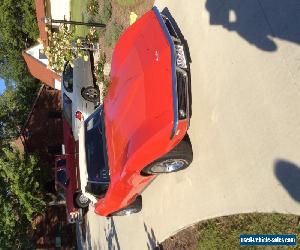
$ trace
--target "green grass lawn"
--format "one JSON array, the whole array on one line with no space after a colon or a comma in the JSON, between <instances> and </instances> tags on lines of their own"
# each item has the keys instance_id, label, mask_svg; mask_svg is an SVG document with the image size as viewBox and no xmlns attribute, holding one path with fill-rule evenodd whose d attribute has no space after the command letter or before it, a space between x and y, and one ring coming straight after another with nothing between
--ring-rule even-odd
<instances>
[{"instance_id":1,"label":"green grass lawn","mask_svg":"<svg viewBox=\"0 0 300 250\"><path fill-rule=\"evenodd\" d=\"M86 9L88 0L71 0L71 20L75 21L79 21L88 22L88 17ZM88 33L88 27L84 26L76 26L75 28L75 32L76 36L83 37L85 37Z\"/></svg>"},{"instance_id":2,"label":"green grass lawn","mask_svg":"<svg viewBox=\"0 0 300 250\"><path fill-rule=\"evenodd\" d=\"M300 237L300 227L299 223L300 217L295 215L289 215L273 213L268 214L258 213L252 213L248 214L244 214L221 217L200 222L188 228L183 230L161 243L164 250L180 249L185 250L195 249L200 250L213 250L217 249L224 250L264 250L299 249ZM261 247L255 246L240 246L239 240L240 234L297 234L297 247L267 246Z\"/></svg>"},{"instance_id":3,"label":"green grass lawn","mask_svg":"<svg viewBox=\"0 0 300 250\"><path fill-rule=\"evenodd\" d=\"M136 4L137 3L141 1L139 0L117 0L117 3L122 6L131 6Z\"/></svg>"},{"instance_id":4,"label":"green grass lawn","mask_svg":"<svg viewBox=\"0 0 300 250\"><path fill-rule=\"evenodd\" d=\"M198 247L199 250L220 249L245 249L249 250L256 249L254 250L267 249L286 249L286 247L273 246L271 247L239 247L239 238L240 234L297 234L298 242L300 234L299 217L293 215L273 214L261 214L255 213L253 214L243 214L219 218L200 223L198 229L199 236Z\"/></svg>"}]
</instances>

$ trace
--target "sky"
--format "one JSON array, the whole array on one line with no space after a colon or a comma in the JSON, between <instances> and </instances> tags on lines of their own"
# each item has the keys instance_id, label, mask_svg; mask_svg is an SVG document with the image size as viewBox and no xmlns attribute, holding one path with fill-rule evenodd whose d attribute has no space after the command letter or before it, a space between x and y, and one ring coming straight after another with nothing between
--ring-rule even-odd
<instances>
[{"instance_id":1,"label":"sky","mask_svg":"<svg viewBox=\"0 0 300 250\"><path fill-rule=\"evenodd\" d=\"M4 92L5 88L5 84L3 79L1 77L0 80L0 95Z\"/></svg>"}]
</instances>

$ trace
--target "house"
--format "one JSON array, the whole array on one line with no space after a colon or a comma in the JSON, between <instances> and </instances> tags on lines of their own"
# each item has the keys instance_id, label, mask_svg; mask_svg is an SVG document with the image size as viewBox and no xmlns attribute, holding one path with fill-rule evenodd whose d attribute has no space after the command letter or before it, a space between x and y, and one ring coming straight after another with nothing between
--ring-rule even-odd
<instances>
[{"instance_id":1,"label":"house","mask_svg":"<svg viewBox=\"0 0 300 250\"><path fill-rule=\"evenodd\" d=\"M56 89L61 89L61 76L48 66L49 62L47 58L43 53L44 49L48 44L48 34L46 30L46 27L52 30L57 30L59 24L54 23L46 24L46 19L57 20L70 20L70 0L35 0L36 13L39 31L39 43L25 50L22 54L25 61L31 74L36 78L43 82L49 86Z\"/></svg>"},{"instance_id":2,"label":"house","mask_svg":"<svg viewBox=\"0 0 300 250\"><path fill-rule=\"evenodd\" d=\"M61 107L60 90L54 89L44 84L40 88L31 109L23 126L19 137L11 144L26 154L34 154L38 155L39 162L38 162L41 172L46 174L48 181L45 181L43 187L46 192L55 195L54 180L54 161L55 155L62 153L63 135ZM34 218L33 223L36 228L32 236L36 245L36 249L74 249L74 245L76 240L75 225L68 224L66 213L66 209L64 205L54 205L52 206L47 206L45 213Z\"/></svg>"},{"instance_id":3,"label":"house","mask_svg":"<svg viewBox=\"0 0 300 250\"><path fill-rule=\"evenodd\" d=\"M23 57L32 76L33 76L38 79L42 82L53 88L60 90L61 88L61 76L53 70L51 68L47 68L49 63L47 57L43 54L41 52L44 48L43 44L37 44L27 49L22 53Z\"/></svg>"},{"instance_id":4,"label":"house","mask_svg":"<svg viewBox=\"0 0 300 250\"><path fill-rule=\"evenodd\" d=\"M39 43L25 50L22 54L25 61L31 74L43 83L39 90L26 121L23 126L20 135L13 144L20 150L26 153L35 154L39 155L39 162L42 173L48 172L53 174L44 184L44 189L49 193L54 193L54 172L52 168L54 167L54 158L56 154L61 154L63 141L62 115L61 112L61 95L60 91L61 87L61 76L49 67L49 62L47 58L43 53L44 49L48 44L48 34L46 31L45 17L50 17L56 20L70 19L70 0L35 0L36 13L39 31ZM68 224L67 220L65 206L47 206L46 210L44 214L35 218L33 222L36 227L33 237L36 244L36 249L74 249L74 245L76 241L75 225ZM46 27L52 30L58 29L57 25L54 24Z\"/></svg>"},{"instance_id":5,"label":"house","mask_svg":"<svg viewBox=\"0 0 300 250\"><path fill-rule=\"evenodd\" d=\"M63 143L63 135L61 111L60 96L60 91L52 88L43 84L40 88L31 109L23 126L20 135L15 143L18 149L27 153L35 153L39 155L40 162L41 162L46 166L52 166L54 162L54 156L61 153L61 146Z\"/></svg>"}]
</instances>

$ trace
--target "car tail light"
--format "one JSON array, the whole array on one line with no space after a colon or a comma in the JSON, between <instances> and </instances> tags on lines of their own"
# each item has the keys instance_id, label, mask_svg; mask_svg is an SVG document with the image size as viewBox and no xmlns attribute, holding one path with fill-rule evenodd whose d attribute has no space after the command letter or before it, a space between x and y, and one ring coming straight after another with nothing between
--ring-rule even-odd
<instances>
[{"instance_id":1,"label":"car tail light","mask_svg":"<svg viewBox=\"0 0 300 250\"><path fill-rule=\"evenodd\" d=\"M81 121L85 119L84 118L83 114L79 111L77 111L75 115L75 118Z\"/></svg>"}]
</instances>

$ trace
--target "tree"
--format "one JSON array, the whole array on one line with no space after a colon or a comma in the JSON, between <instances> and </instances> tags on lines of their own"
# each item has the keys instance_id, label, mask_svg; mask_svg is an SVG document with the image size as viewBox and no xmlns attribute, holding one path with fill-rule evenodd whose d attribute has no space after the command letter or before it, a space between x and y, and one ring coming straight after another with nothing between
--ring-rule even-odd
<instances>
[{"instance_id":1,"label":"tree","mask_svg":"<svg viewBox=\"0 0 300 250\"><path fill-rule=\"evenodd\" d=\"M11 140L15 138L20 134L20 130L25 121L30 109L34 99L36 95L36 91L37 87L33 84L28 83L28 85L17 85L17 87L13 87L7 88L0 98L0 140L4 140L7 141ZM26 79L24 81L26 84Z\"/></svg>"},{"instance_id":2,"label":"tree","mask_svg":"<svg viewBox=\"0 0 300 250\"><path fill-rule=\"evenodd\" d=\"M42 198L42 194L40 186L38 182L39 168L37 162L37 158L31 155L26 158L23 154L16 150L6 146L1 149L0 166L0 248L7 249L14 247L17 241L21 249L27 247L31 244L28 232L32 231L32 220L34 216L43 212L46 204Z\"/></svg>"},{"instance_id":3,"label":"tree","mask_svg":"<svg viewBox=\"0 0 300 250\"><path fill-rule=\"evenodd\" d=\"M8 142L17 137L30 109L40 83L30 75L22 56L22 51L27 47L35 43L38 36L38 30L35 13L34 0L24 0L20 1L12 0L0 0L0 77L4 79L8 87L4 93L0 97L0 249L13 249L20 248L25 249L32 248L29 235L33 228L32 221L34 216L44 211L45 203L42 198L41 189L40 185L38 181L39 169L36 157L32 156L25 157L23 154L13 149L9 146Z\"/></svg>"},{"instance_id":4,"label":"tree","mask_svg":"<svg viewBox=\"0 0 300 250\"><path fill-rule=\"evenodd\" d=\"M24 73L28 73L21 54L22 50L36 42L36 40L38 37L38 30L35 13L34 1L32 0L14 1L16 0L0 0L0 59L5 61L6 68L1 70L1 76L5 73L4 77L12 79L16 81L22 81Z\"/></svg>"},{"instance_id":5,"label":"tree","mask_svg":"<svg viewBox=\"0 0 300 250\"><path fill-rule=\"evenodd\" d=\"M38 37L38 30L35 12L34 0L24 0L20 1L10 0L0 0L0 77L3 78L10 87L4 95L0 96L0 139L10 140L19 134L20 129L26 118L39 86L39 82L31 76L23 59L22 52L26 47L32 45Z\"/></svg>"}]
</instances>

